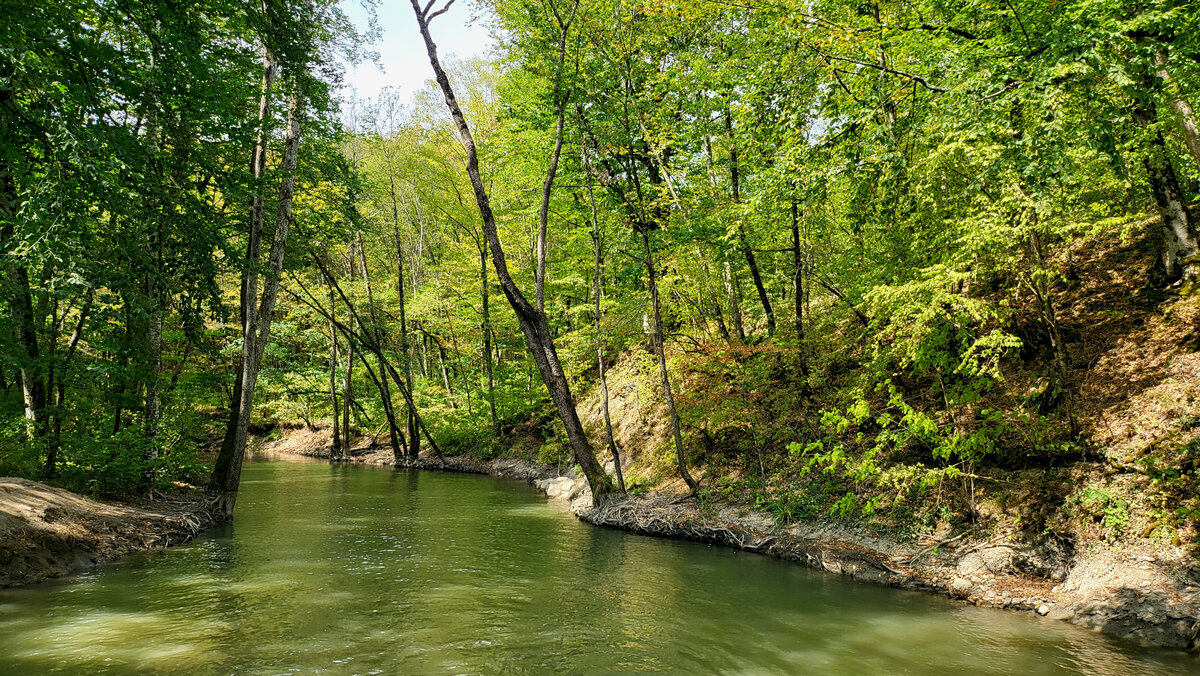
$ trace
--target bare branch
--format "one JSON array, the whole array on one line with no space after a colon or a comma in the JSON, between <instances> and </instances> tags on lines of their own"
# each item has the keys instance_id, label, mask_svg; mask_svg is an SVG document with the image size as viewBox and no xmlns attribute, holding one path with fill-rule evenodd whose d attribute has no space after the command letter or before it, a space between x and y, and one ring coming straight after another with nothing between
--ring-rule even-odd
<instances>
[{"instance_id":1,"label":"bare branch","mask_svg":"<svg viewBox=\"0 0 1200 676\"><path fill-rule=\"evenodd\" d=\"M921 76L891 68L882 64L872 63L846 57L825 53L813 45L806 43L801 43L824 59L841 61L875 69L886 73L906 78L921 85L928 90L940 93L946 93L951 90L931 84Z\"/></svg>"},{"instance_id":2,"label":"bare branch","mask_svg":"<svg viewBox=\"0 0 1200 676\"><path fill-rule=\"evenodd\" d=\"M437 17L447 12L456 0L450 0L439 10L428 15L428 7L432 5L435 0L431 0L428 6L427 4L425 23L427 24Z\"/></svg>"}]
</instances>

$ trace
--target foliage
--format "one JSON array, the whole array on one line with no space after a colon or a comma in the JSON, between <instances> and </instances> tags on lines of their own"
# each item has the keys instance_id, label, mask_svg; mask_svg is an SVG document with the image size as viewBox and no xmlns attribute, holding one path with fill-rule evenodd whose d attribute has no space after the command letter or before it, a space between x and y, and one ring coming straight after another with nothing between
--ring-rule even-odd
<instances>
[{"instance_id":1,"label":"foliage","mask_svg":"<svg viewBox=\"0 0 1200 676\"><path fill-rule=\"evenodd\" d=\"M976 485L991 468L1048 467L1080 455L1089 445L1075 405L1081 368L1073 352L1090 329L1067 299L1078 284L1073 257L1082 244L1117 230L1143 247L1123 264L1154 286L1153 270L1167 253L1159 196L1168 175L1188 200L1200 193L1200 158L1190 153L1182 103L1200 94L1200 24L1189 3L1075 0L1047 3L844 2L703 3L656 0L490 1L502 44L496 57L448 64L471 127L512 277L532 297L539 213L562 113L562 153L548 199L546 316L576 401L595 395L601 350L607 369L619 361L635 374L620 395L654 412L663 396L654 352L647 259L653 262L687 461L706 469L702 496L757 505L784 522L829 515L894 524L978 517ZM302 82L310 95L284 287L258 387L254 421L350 426L357 442L389 439L388 398L405 445L415 441L408 414L415 408L443 451L487 458L510 453L564 466L572 460L512 309L497 283L456 132L433 85L404 102L392 91L338 113L333 53L361 56L364 46L330 2L268 2L265 12L216 0L118 5L83 0L35 7L0 29L0 117L3 121L3 315L0 326L0 471L52 476L94 492L123 490L143 480L152 443L157 477L200 479L199 441L229 410L241 340L238 305L252 195L277 183L285 91ZM1145 467L1164 520L1195 519L1194 477L1187 456ZM247 167L256 132L264 47L285 65L265 123L272 162L258 180ZM641 491L670 478L673 443L641 438L626 483ZM1129 521L1118 502L1090 494L1078 500L1114 531ZM40 418L26 421L22 383L42 382ZM145 338L158 318L164 327L159 360ZM147 424L151 391L163 396L162 420ZM307 75L291 75L287 64L314 64Z\"/></svg>"}]
</instances>

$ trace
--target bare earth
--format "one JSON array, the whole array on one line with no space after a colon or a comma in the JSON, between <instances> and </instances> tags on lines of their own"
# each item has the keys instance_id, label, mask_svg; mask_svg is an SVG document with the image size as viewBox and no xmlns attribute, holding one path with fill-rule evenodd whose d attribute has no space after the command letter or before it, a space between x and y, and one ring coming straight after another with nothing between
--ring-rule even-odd
<instances>
[{"instance_id":1,"label":"bare earth","mask_svg":"<svg viewBox=\"0 0 1200 676\"><path fill-rule=\"evenodd\" d=\"M128 554L162 548L190 540L213 522L203 511L203 497L198 491L180 491L162 499L137 505L96 501L60 488L20 478L0 478L0 588L32 583L81 571Z\"/></svg>"}]
</instances>

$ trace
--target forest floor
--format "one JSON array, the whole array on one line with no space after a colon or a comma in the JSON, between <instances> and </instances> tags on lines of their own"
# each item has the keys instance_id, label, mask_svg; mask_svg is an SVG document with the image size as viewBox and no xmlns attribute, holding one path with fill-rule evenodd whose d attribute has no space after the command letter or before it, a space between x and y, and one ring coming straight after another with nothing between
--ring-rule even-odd
<instances>
[{"instance_id":1,"label":"forest floor","mask_svg":"<svg viewBox=\"0 0 1200 676\"><path fill-rule=\"evenodd\" d=\"M154 550L188 541L216 522L206 511L203 493L187 486L155 499L126 502L96 501L63 489L23 478L0 478L0 588L28 584L81 571L132 553Z\"/></svg>"}]
</instances>

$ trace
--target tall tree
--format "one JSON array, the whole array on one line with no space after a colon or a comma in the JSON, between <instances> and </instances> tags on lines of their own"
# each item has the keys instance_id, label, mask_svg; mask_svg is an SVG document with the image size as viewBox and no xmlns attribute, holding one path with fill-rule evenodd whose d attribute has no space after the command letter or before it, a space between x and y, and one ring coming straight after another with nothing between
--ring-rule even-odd
<instances>
[{"instance_id":1,"label":"tall tree","mask_svg":"<svg viewBox=\"0 0 1200 676\"><path fill-rule=\"evenodd\" d=\"M480 174L478 158L474 140L447 76L438 58L436 45L429 31L429 23L448 9L453 0L435 10L432 4L423 9L417 0L410 0L437 81L466 152L467 169L500 286L517 317L534 360L559 414L575 456L588 481L594 502L603 502L613 490L612 482L597 460L576 411L574 398L558 357L552 334L544 313L528 302L509 274L506 257L499 238L488 194Z\"/></svg>"}]
</instances>

